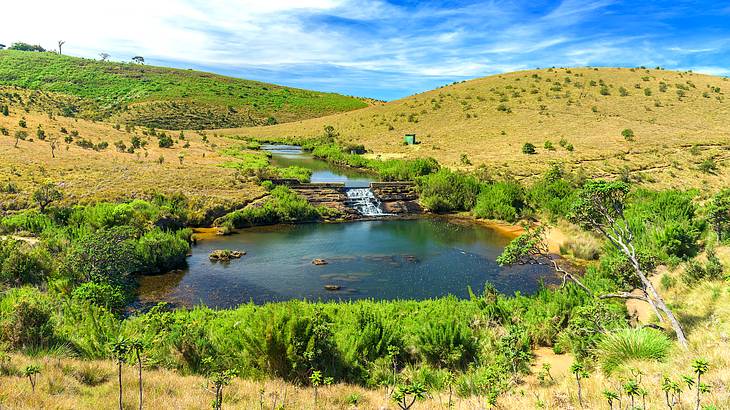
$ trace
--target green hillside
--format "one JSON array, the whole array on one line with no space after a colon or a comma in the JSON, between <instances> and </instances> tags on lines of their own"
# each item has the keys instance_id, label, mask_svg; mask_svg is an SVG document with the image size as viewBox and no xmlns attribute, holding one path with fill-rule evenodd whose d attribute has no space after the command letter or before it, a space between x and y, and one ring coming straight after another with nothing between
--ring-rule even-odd
<instances>
[{"instance_id":1,"label":"green hillside","mask_svg":"<svg viewBox=\"0 0 730 410\"><path fill-rule=\"evenodd\" d=\"M137 125L171 129L194 129L261 125L301 120L361 108L369 105L360 99L332 93L323 93L234 78L203 72L127 63L105 62L47 53L0 50L0 84L55 93L44 100L65 115L100 120L111 120Z\"/></svg>"}]
</instances>

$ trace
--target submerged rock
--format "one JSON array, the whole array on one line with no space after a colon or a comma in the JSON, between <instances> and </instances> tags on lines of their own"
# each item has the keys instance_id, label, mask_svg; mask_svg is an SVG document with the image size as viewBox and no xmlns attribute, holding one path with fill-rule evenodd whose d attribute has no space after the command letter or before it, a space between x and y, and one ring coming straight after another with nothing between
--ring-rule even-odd
<instances>
[{"instance_id":1,"label":"submerged rock","mask_svg":"<svg viewBox=\"0 0 730 410\"><path fill-rule=\"evenodd\" d=\"M215 250L210 253L209 258L212 261L228 261L232 259L237 259L241 257L247 253L245 251L225 250Z\"/></svg>"},{"instance_id":2,"label":"submerged rock","mask_svg":"<svg viewBox=\"0 0 730 410\"><path fill-rule=\"evenodd\" d=\"M317 258L312 261L312 264L317 265L327 265L328 263L325 259L321 259Z\"/></svg>"},{"instance_id":3,"label":"submerged rock","mask_svg":"<svg viewBox=\"0 0 730 410\"><path fill-rule=\"evenodd\" d=\"M329 284L324 286L324 289L330 291L336 291L341 289L341 286L339 285L333 284Z\"/></svg>"}]
</instances>

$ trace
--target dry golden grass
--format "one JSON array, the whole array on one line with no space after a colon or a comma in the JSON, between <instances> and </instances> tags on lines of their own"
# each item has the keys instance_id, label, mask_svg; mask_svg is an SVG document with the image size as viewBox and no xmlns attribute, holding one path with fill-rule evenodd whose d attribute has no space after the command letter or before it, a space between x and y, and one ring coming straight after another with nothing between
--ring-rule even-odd
<instances>
[{"instance_id":1,"label":"dry golden grass","mask_svg":"<svg viewBox=\"0 0 730 410\"><path fill-rule=\"evenodd\" d=\"M264 193L259 186L236 177L233 170L218 166L228 159L217 153L220 148L235 141L208 135L209 143L202 142L202 136L193 132L185 132L185 140L177 141L178 132L169 132L177 143L172 148L159 148L157 138L143 135L141 126L129 133L122 127L118 130L111 124L50 115L35 111L26 112L18 105L10 104L10 116L0 116L0 126L8 130L9 136L0 136L0 186L12 181L22 192L12 195L4 194L0 199L6 209L21 205L38 184L48 181L61 184L68 203L86 203L104 200L143 198L154 192L166 194L182 193L196 202L195 208L202 210L230 209L239 207ZM133 154L118 152L113 143L122 140L128 147L134 134L148 141L147 146ZM80 139L85 139L95 143L106 141L110 146L102 151L81 148L74 143ZM65 135L60 131L63 126L70 133L77 130L79 135L71 144L64 142ZM15 148L15 131L25 130L30 140L20 141ZM37 138L36 131L40 124L47 136L43 142ZM52 155L51 142L56 142L55 159ZM20 118L26 119L26 129L19 126ZM189 148L183 147L186 142L190 144Z\"/></svg>"},{"instance_id":2,"label":"dry golden grass","mask_svg":"<svg viewBox=\"0 0 730 410\"><path fill-rule=\"evenodd\" d=\"M724 149L730 142L730 100L725 96L730 90L728 78L660 70L604 68L574 68L515 72L473 80L441 88L382 105L330 116L274 126L223 130L218 132L268 138L291 136L305 137L321 135L324 125L333 125L344 141L362 143L377 154L400 157L433 156L447 166L468 169L485 163L496 173L509 173L524 178L542 172L553 162L563 162L569 170L584 172L588 176L609 176L626 167L657 188L676 187L679 180L683 186L700 187L726 185L730 180L724 167L730 154ZM698 171L698 164L712 157L721 166L717 176ZM415 132L422 144L414 146L402 146L403 134ZM539 154L528 156L520 152L526 141L536 145ZM633 142L626 141L620 132L629 128L636 134ZM576 149L571 153L558 145L563 137ZM600 95L601 79L609 89L610 96ZM464 152L473 165L467 167L459 160ZM682 99L678 95L677 83L688 89ZM557 150L551 151L543 148L545 141L551 141ZM510 113L497 110L500 103L509 108ZM660 92L660 81L668 85L666 92ZM629 95L620 96L620 87L625 88ZM698 146L695 156L689 150L694 144ZM560 91L551 90L557 82L561 84ZM645 88L651 89L651 96L645 95ZM709 87L720 87L720 93Z\"/></svg>"}]
</instances>

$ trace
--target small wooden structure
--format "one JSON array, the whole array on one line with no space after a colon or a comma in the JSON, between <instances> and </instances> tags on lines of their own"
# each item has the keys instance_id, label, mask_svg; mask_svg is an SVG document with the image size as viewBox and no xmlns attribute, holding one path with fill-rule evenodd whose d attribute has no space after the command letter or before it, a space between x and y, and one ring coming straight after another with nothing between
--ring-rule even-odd
<instances>
[{"instance_id":1,"label":"small wooden structure","mask_svg":"<svg viewBox=\"0 0 730 410\"><path fill-rule=\"evenodd\" d=\"M408 145L413 145L417 144L416 138L416 134L405 134L404 139L404 143Z\"/></svg>"}]
</instances>

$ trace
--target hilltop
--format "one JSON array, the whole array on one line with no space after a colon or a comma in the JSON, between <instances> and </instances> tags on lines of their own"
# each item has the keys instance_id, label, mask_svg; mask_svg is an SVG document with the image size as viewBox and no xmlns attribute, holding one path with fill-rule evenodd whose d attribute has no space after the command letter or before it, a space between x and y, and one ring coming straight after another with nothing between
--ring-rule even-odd
<instances>
[{"instance_id":1,"label":"hilltop","mask_svg":"<svg viewBox=\"0 0 730 410\"><path fill-rule=\"evenodd\" d=\"M567 170L595 177L619 176L661 188L675 186L678 180L696 187L724 185L728 179L723 167L729 157L725 148L730 142L730 102L727 98L730 85L727 78L658 69L632 68L560 68L516 72L461 82L385 104L345 113L270 127L258 127L221 130L215 132L269 139L288 137L304 138L322 135L324 126L332 126L343 142L363 144L376 155L386 158L432 156L449 167L470 170L483 164L495 175L511 175L520 179L529 178L545 171L551 163L562 162ZM402 145L405 133L416 133L420 144L411 146ZM525 142L537 147L534 156L522 152Z\"/></svg>"},{"instance_id":2,"label":"hilltop","mask_svg":"<svg viewBox=\"0 0 730 410\"><path fill-rule=\"evenodd\" d=\"M78 58L47 52L32 52L4 50L0 52L0 85L18 87L38 91L29 103L40 105L42 109L67 116L168 129L194 129L248 126L281 123L332 114L369 106L367 100L331 93L316 92L190 70Z\"/></svg>"}]
</instances>

